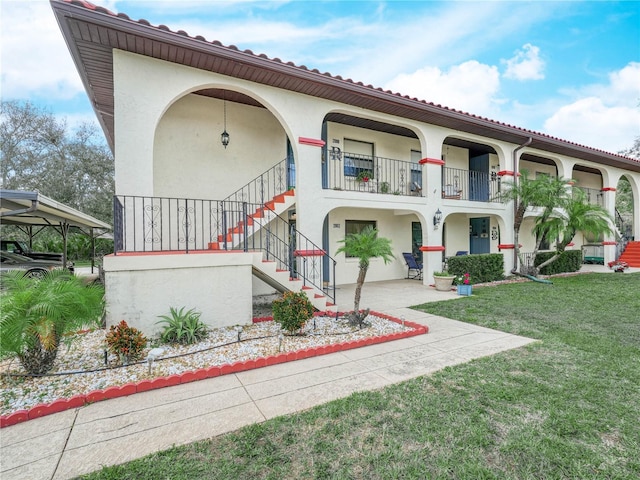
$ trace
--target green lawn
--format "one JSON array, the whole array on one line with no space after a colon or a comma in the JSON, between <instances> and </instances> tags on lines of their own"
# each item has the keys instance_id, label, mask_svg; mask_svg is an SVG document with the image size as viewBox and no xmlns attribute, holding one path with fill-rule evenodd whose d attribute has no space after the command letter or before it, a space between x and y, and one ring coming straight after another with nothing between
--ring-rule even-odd
<instances>
[{"instance_id":1,"label":"green lawn","mask_svg":"<svg viewBox=\"0 0 640 480\"><path fill-rule=\"evenodd\" d=\"M276 479L301 478L328 479L636 479L640 477L640 274L593 274L553 279L554 284L523 283L475 288L473 297L418 306L421 310L542 340L529 346L471 362L373 392L358 393L299 414L282 417L209 440L161 452L121 466L106 468L84 478L97 479Z\"/></svg>"}]
</instances>

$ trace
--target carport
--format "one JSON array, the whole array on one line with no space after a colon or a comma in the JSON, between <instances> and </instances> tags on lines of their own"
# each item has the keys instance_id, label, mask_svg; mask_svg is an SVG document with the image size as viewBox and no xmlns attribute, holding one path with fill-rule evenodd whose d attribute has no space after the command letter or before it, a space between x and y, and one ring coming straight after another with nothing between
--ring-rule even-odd
<instances>
[{"instance_id":1,"label":"carport","mask_svg":"<svg viewBox=\"0 0 640 480\"><path fill-rule=\"evenodd\" d=\"M63 260L65 268L67 263L67 242L69 230L73 227L91 239L92 251L92 272L94 267L95 253L95 239L113 229L110 225L93 217L36 192L1 189L0 194L0 225L12 225L17 227L29 237L29 247L32 248L33 237L46 228L54 228L63 238Z\"/></svg>"}]
</instances>

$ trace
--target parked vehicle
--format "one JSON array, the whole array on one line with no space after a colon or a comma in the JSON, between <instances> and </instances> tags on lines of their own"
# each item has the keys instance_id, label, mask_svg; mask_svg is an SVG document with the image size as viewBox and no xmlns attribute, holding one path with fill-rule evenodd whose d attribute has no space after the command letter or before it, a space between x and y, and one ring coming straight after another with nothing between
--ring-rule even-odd
<instances>
[{"instance_id":1,"label":"parked vehicle","mask_svg":"<svg viewBox=\"0 0 640 480\"><path fill-rule=\"evenodd\" d=\"M14 240L0 240L0 251L14 253L34 259L41 260L51 260L61 262L63 261L63 253L36 252L30 249L26 242Z\"/></svg>"},{"instance_id":2,"label":"parked vehicle","mask_svg":"<svg viewBox=\"0 0 640 480\"><path fill-rule=\"evenodd\" d=\"M0 254L0 272L4 273L8 271L21 270L25 271L25 276L35 278L39 278L46 274L46 273L55 269L63 269L63 264L61 262L53 260L39 259L34 259L20 255L15 253L2 251Z\"/></svg>"}]
</instances>

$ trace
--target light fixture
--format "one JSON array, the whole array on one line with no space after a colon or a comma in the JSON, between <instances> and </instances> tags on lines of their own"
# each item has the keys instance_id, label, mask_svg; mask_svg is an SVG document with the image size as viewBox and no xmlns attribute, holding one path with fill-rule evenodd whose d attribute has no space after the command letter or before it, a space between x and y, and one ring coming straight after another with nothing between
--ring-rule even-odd
<instances>
[{"instance_id":1,"label":"light fixture","mask_svg":"<svg viewBox=\"0 0 640 480\"><path fill-rule=\"evenodd\" d=\"M442 220L442 212L438 209L435 213L433 218L434 228L435 229L437 229Z\"/></svg>"},{"instance_id":2,"label":"light fixture","mask_svg":"<svg viewBox=\"0 0 640 480\"><path fill-rule=\"evenodd\" d=\"M223 101L224 123L224 129L221 135L221 142L225 149L226 149L229 143L230 137L229 133L226 130L226 100L224 96L224 91L223 94Z\"/></svg>"}]
</instances>

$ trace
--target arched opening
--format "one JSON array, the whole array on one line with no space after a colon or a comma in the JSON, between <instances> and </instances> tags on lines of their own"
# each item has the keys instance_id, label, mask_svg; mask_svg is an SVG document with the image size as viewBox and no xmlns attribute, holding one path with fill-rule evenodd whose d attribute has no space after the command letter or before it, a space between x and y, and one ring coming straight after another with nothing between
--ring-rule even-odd
<instances>
[{"instance_id":1,"label":"arched opening","mask_svg":"<svg viewBox=\"0 0 640 480\"><path fill-rule=\"evenodd\" d=\"M487 202L496 201L501 187L501 179L498 174L500 170L500 160L496 149L491 145L483 144L457 137L447 137L444 141L442 148L442 159L445 163L442 172L442 198L450 200L463 200Z\"/></svg>"},{"instance_id":2,"label":"arched opening","mask_svg":"<svg viewBox=\"0 0 640 480\"><path fill-rule=\"evenodd\" d=\"M158 123L154 140L153 175L154 192L156 196L165 196L210 199L223 199L238 192L244 201L257 203L270 200L270 196L286 191L292 179L291 170L292 161L286 161L291 151L287 134L278 118L260 102L246 94L222 88L205 88L182 96L169 106ZM244 186L268 172L268 185L276 185L273 191L261 190L260 199L248 190L243 192ZM228 145L223 145L221 135L225 131L228 135Z\"/></svg>"},{"instance_id":3,"label":"arched opening","mask_svg":"<svg viewBox=\"0 0 640 480\"><path fill-rule=\"evenodd\" d=\"M405 127L367 118L358 117L343 113L333 112L326 115L323 124L322 135L326 145L323 157L322 172L322 185L324 189L340 190L401 196L422 196L422 167L419 162L422 157L420 141L416 133L410 129Z\"/></svg>"}]
</instances>

